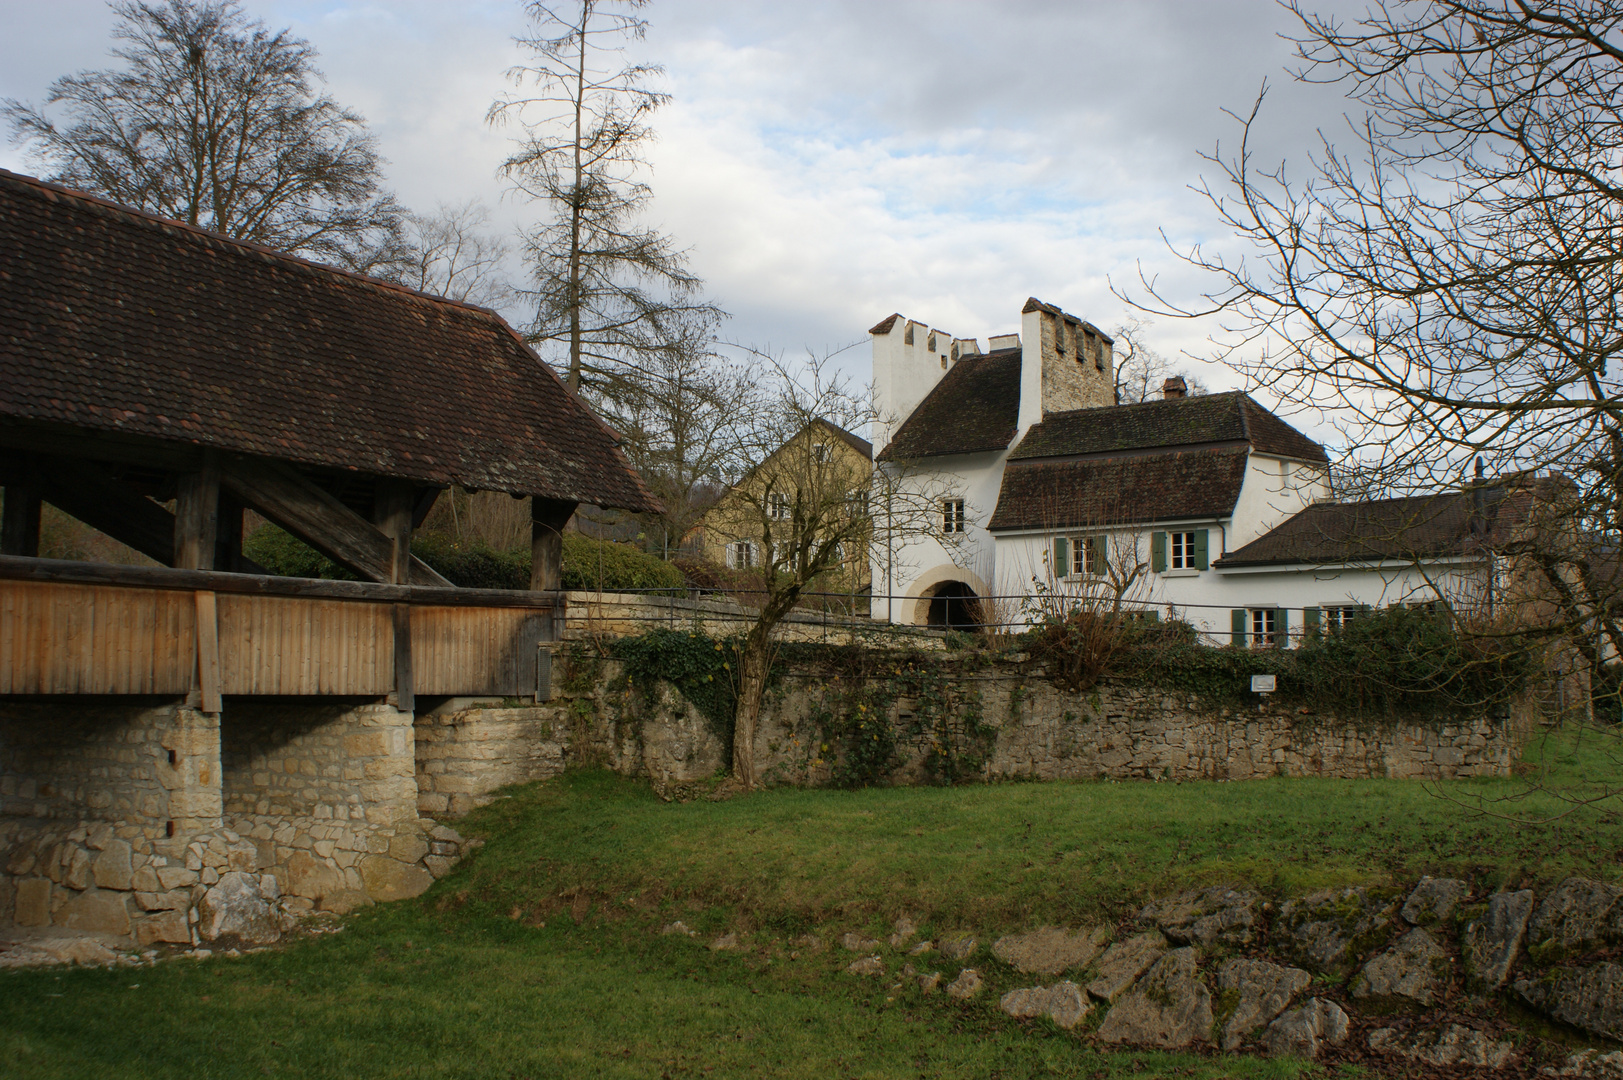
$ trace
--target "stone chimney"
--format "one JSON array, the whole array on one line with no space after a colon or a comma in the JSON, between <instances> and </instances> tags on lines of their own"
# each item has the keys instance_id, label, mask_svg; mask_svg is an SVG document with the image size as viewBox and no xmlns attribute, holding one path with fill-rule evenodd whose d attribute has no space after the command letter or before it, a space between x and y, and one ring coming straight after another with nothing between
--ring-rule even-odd
<instances>
[{"instance_id":1,"label":"stone chimney","mask_svg":"<svg viewBox=\"0 0 1623 1080\"><path fill-rule=\"evenodd\" d=\"M1166 379L1163 386L1163 397L1168 400L1188 397L1188 390L1186 382L1181 376L1174 376Z\"/></svg>"}]
</instances>

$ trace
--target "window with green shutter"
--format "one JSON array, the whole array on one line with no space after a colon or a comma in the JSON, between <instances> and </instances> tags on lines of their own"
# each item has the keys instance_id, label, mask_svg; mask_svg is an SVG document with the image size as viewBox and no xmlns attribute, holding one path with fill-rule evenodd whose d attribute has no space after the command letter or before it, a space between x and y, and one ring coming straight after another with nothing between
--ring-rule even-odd
<instances>
[{"instance_id":1,"label":"window with green shutter","mask_svg":"<svg viewBox=\"0 0 1623 1080\"><path fill-rule=\"evenodd\" d=\"M1167 552L1168 534L1164 532L1154 532L1151 538L1151 568L1154 573L1164 573L1167 568Z\"/></svg>"},{"instance_id":2,"label":"window with green shutter","mask_svg":"<svg viewBox=\"0 0 1623 1080\"><path fill-rule=\"evenodd\" d=\"M1247 609L1232 609L1231 614L1231 644L1236 647L1246 647L1248 639L1248 624L1249 614Z\"/></svg>"},{"instance_id":3,"label":"window with green shutter","mask_svg":"<svg viewBox=\"0 0 1623 1080\"><path fill-rule=\"evenodd\" d=\"M1194 533L1194 568L1201 571L1209 570L1209 530L1199 530Z\"/></svg>"},{"instance_id":4,"label":"window with green shutter","mask_svg":"<svg viewBox=\"0 0 1623 1080\"><path fill-rule=\"evenodd\" d=\"M1103 536L1089 537L1087 543L1087 568L1089 573L1096 576L1102 576L1106 573L1105 556L1107 538Z\"/></svg>"},{"instance_id":5,"label":"window with green shutter","mask_svg":"<svg viewBox=\"0 0 1623 1080\"><path fill-rule=\"evenodd\" d=\"M1062 578L1070 575L1071 569L1069 543L1067 537L1056 537L1053 544L1052 573L1057 578Z\"/></svg>"},{"instance_id":6,"label":"window with green shutter","mask_svg":"<svg viewBox=\"0 0 1623 1080\"><path fill-rule=\"evenodd\" d=\"M1317 640L1321 637L1322 609L1317 607L1304 607L1303 632L1303 640Z\"/></svg>"}]
</instances>

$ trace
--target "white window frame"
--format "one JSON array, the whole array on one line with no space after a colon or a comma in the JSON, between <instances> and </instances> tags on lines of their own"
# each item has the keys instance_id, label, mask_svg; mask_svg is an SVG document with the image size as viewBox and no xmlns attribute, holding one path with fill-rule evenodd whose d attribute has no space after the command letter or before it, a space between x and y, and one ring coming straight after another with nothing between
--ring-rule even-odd
<instances>
[{"instance_id":1,"label":"white window frame","mask_svg":"<svg viewBox=\"0 0 1623 1080\"><path fill-rule=\"evenodd\" d=\"M1170 571L1178 571L1197 570L1196 559L1197 532L1193 530L1178 532L1168 532L1167 537L1168 549L1167 566Z\"/></svg>"},{"instance_id":2,"label":"white window frame","mask_svg":"<svg viewBox=\"0 0 1623 1080\"><path fill-rule=\"evenodd\" d=\"M1324 605L1321 609L1321 617L1324 628L1328 632L1338 631L1346 627L1346 625L1366 613L1366 609L1359 605L1338 604L1334 605Z\"/></svg>"},{"instance_id":3,"label":"white window frame","mask_svg":"<svg viewBox=\"0 0 1623 1080\"><path fill-rule=\"evenodd\" d=\"M752 540L738 540L728 543L726 550L728 567L735 569L749 569L754 567L755 563L754 552L755 546Z\"/></svg>"},{"instance_id":4,"label":"white window frame","mask_svg":"<svg viewBox=\"0 0 1623 1080\"><path fill-rule=\"evenodd\" d=\"M831 460L832 452L832 444L825 442L820 442L813 444L812 455L813 461L820 464L825 463Z\"/></svg>"},{"instance_id":5,"label":"white window frame","mask_svg":"<svg viewBox=\"0 0 1623 1080\"><path fill-rule=\"evenodd\" d=\"M767 497L768 519L774 521L785 521L791 518L791 505L789 496L782 492L770 492Z\"/></svg>"},{"instance_id":6,"label":"white window frame","mask_svg":"<svg viewBox=\"0 0 1623 1080\"><path fill-rule=\"evenodd\" d=\"M1094 558L1095 547L1106 539L1096 535L1078 535L1069 538L1069 577L1099 579L1105 575L1092 572L1089 568L1097 563L1104 566L1104 560Z\"/></svg>"},{"instance_id":7,"label":"white window frame","mask_svg":"<svg viewBox=\"0 0 1623 1080\"><path fill-rule=\"evenodd\" d=\"M1248 631L1247 636L1248 646L1254 649L1278 648L1277 608L1249 608L1247 612Z\"/></svg>"},{"instance_id":8,"label":"white window frame","mask_svg":"<svg viewBox=\"0 0 1623 1080\"><path fill-rule=\"evenodd\" d=\"M941 504L942 517L941 526L942 535L961 534L966 531L966 511L964 498L956 499L942 499Z\"/></svg>"}]
</instances>

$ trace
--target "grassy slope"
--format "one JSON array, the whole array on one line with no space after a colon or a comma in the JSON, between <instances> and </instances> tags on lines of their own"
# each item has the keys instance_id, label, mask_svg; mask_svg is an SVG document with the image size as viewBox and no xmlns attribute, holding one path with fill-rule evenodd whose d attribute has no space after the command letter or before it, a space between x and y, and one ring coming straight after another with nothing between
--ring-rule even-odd
<instances>
[{"instance_id":1,"label":"grassy slope","mask_svg":"<svg viewBox=\"0 0 1623 1080\"><path fill-rule=\"evenodd\" d=\"M840 950L792 957L792 935L814 926L826 937L909 912L934 929L966 925L987 934L1009 926L1120 915L1141 898L1186 883L1235 878L1285 893L1329 883L1410 877L1425 870L1476 873L1484 885L1581 873L1610 877L1623 836L1615 817L1595 812L1555 829L1467 818L1410 782L1273 781L1243 784L1060 784L849 793L780 791L719 804L662 805L640 785L599 774L575 774L556 784L522 787L465 823L490 843L422 899L359 914L345 931L254 956L114 971L0 971L0 1077L653 1077L1180 1076L1293 1077L1299 1066L1262 1060L1136 1053L1096 1054L1044 1022L1015 1023L995 1012L996 992L1020 978L982 955L993 990L967 1006L843 974ZM1552 759L1559 772L1596 775L1611 766L1596 749L1567 746ZM746 950L711 954L701 943L720 929L742 929ZM678 916L703 931L698 939L658 936L657 927ZM1519 791L1516 781L1454 786L1498 798ZM1546 804L1537 797L1516 804L1526 812Z\"/></svg>"}]
</instances>

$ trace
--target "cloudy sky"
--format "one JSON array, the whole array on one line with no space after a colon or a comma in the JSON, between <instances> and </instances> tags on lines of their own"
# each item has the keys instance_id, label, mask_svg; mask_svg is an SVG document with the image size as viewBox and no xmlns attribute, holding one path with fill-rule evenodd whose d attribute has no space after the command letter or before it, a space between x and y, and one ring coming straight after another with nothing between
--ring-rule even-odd
<instances>
[{"instance_id":1,"label":"cloudy sky","mask_svg":"<svg viewBox=\"0 0 1623 1080\"><path fill-rule=\"evenodd\" d=\"M1222 109L1246 110L1265 78L1272 80L1263 156L1300 159L1314 148L1316 129L1340 129L1345 104L1334 88L1304 87L1289 80L1291 18L1269 0L1046 0L763 3L749 0L655 0L639 56L664 65L672 103L654 118L660 139L652 151L655 220L685 247L716 300L733 315L724 334L748 345L823 351L864 340L867 327L894 310L964 337L1015 331L1023 299L1032 294L1109 328L1131 313L1109 286L1134 287L1141 266L1170 295L1195 303L1207 282L1184 267L1166 246L1232 247L1206 204L1188 189L1213 169L1199 157L1237 130ZM365 115L387 159L389 180L404 203L418 209L482 198L505 226L533 220L536 210L507 196L496 172L510 136L482 120L509 67L524 59L511 40L524 29L524 12L514 1L247 0L248 12L313 42L334 96ZM106 64L113 14L94 0L0 0L0 97L41 102L54 77ZM1151 328L1152 343L1165 353L1209 354L1204 326L1161 319ZM15 146L0 144L0 167L38 172ZM1238 384L1226 370L1190 365L1214 389ZM864 381L867 349L860 345L845 356Z\"/></svg>"}]
</instances>

